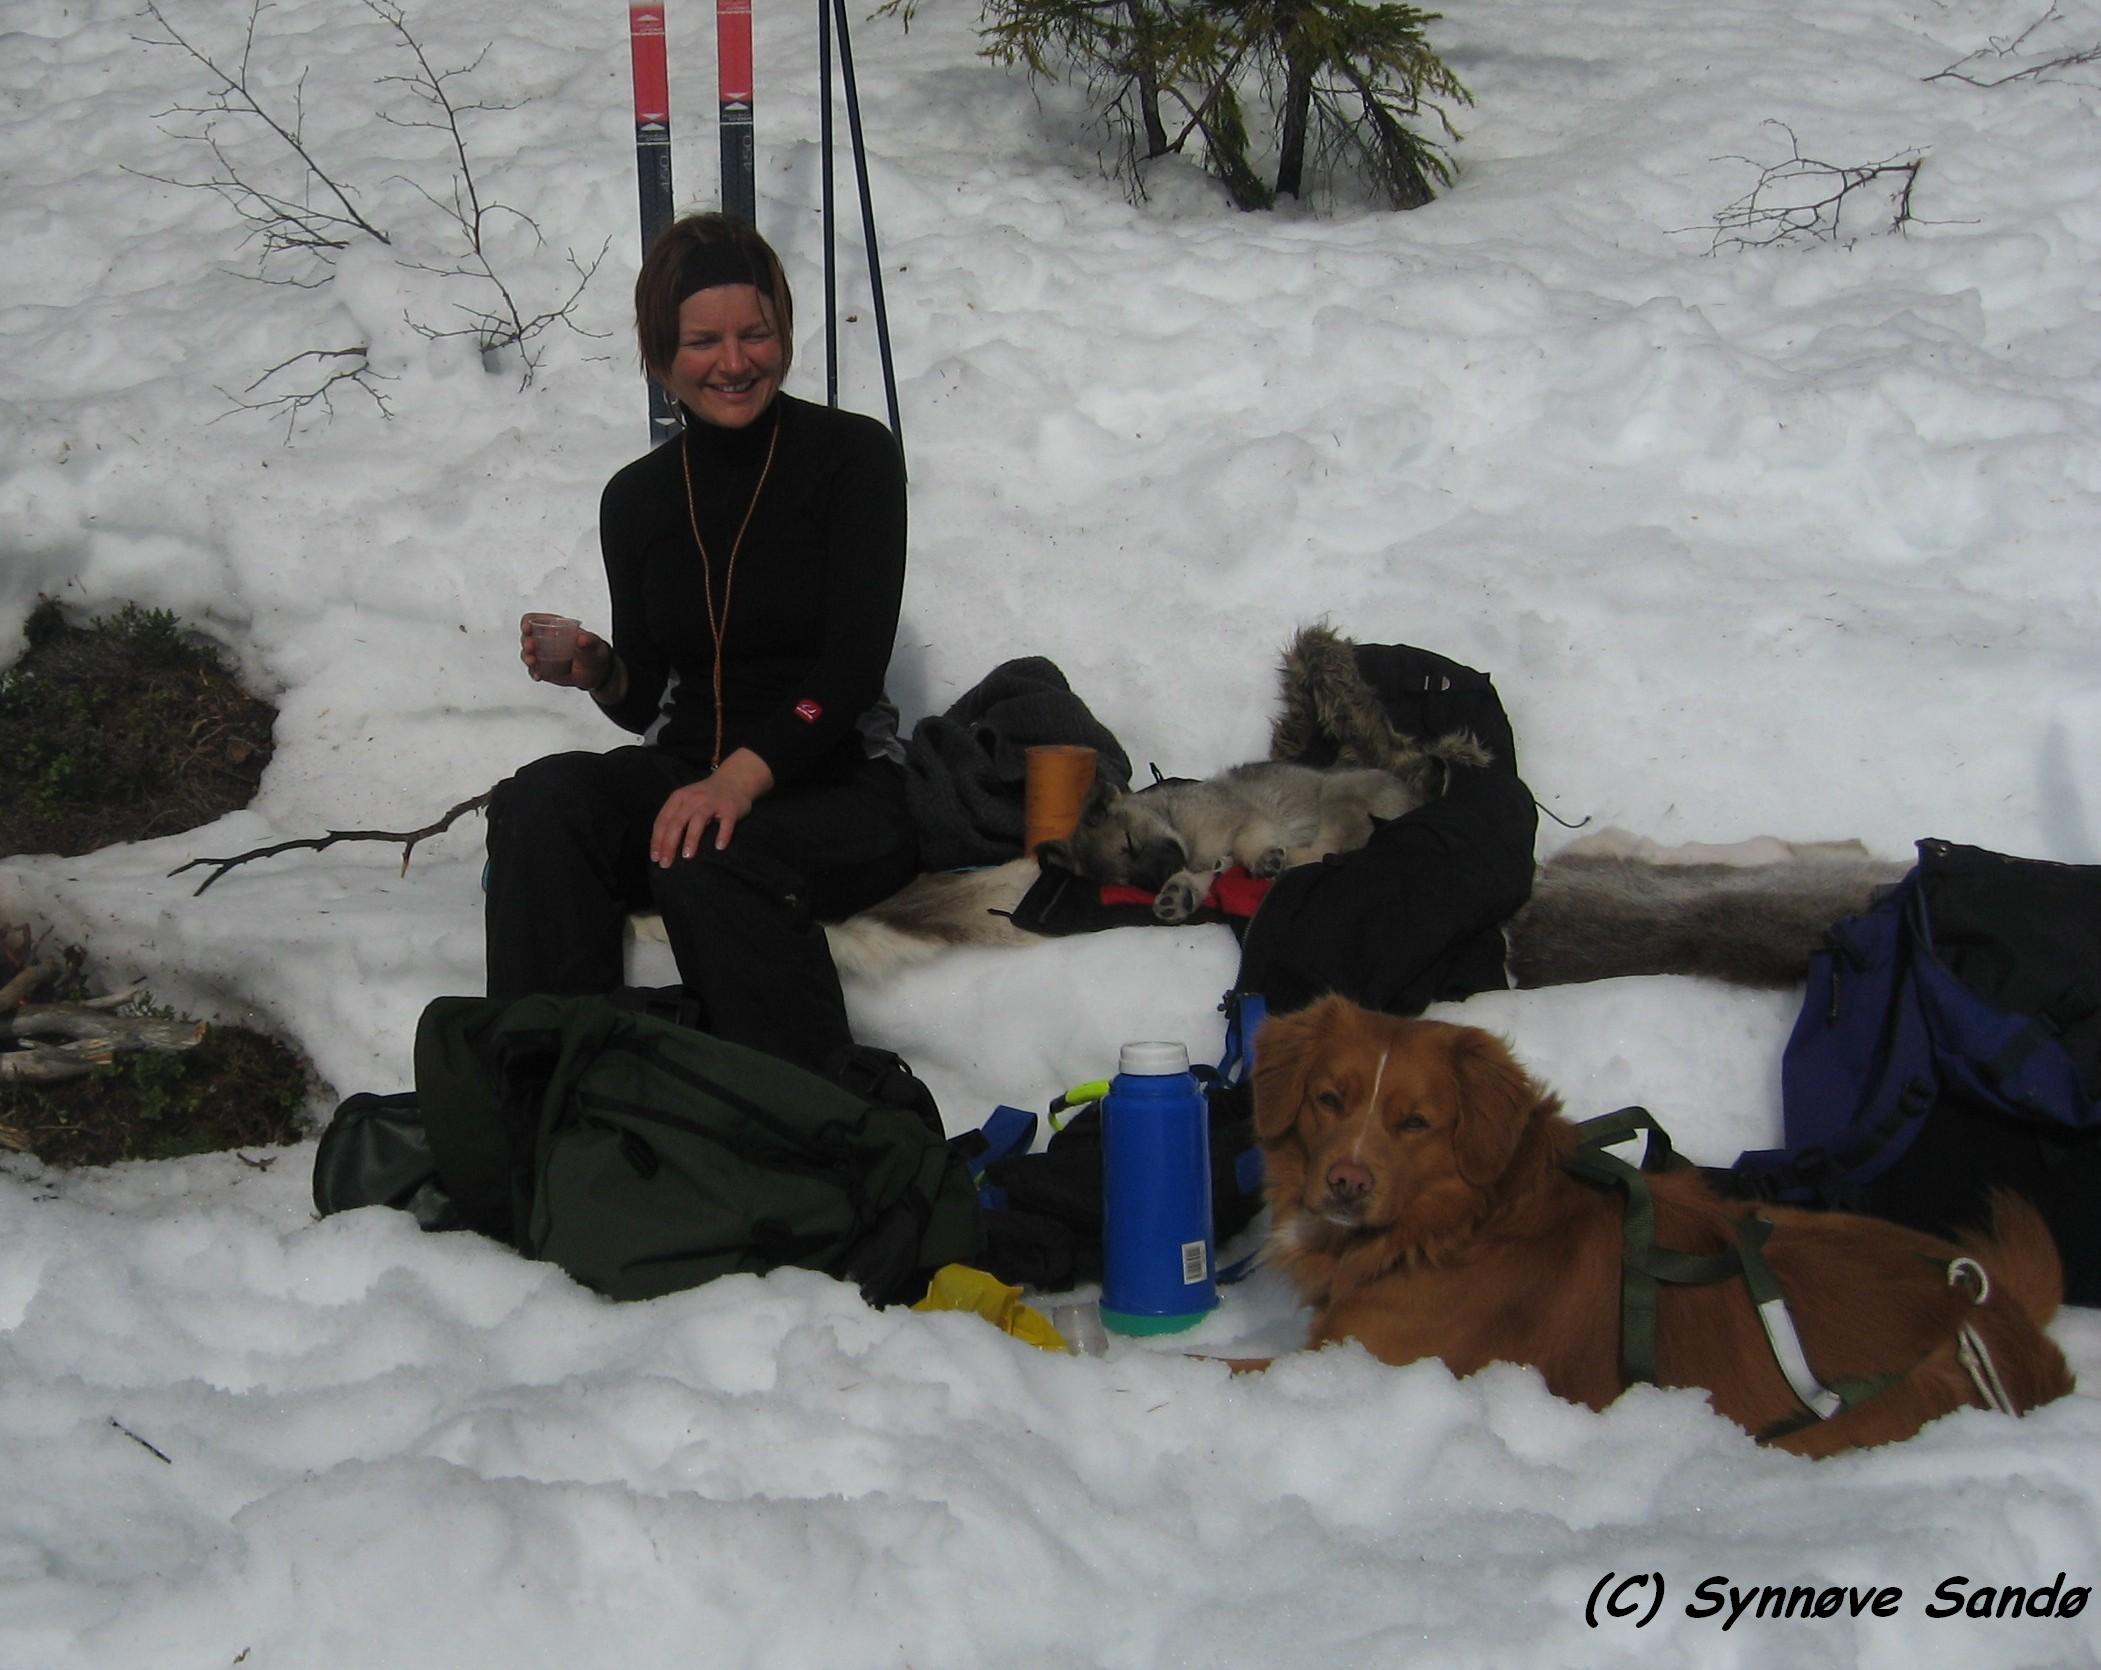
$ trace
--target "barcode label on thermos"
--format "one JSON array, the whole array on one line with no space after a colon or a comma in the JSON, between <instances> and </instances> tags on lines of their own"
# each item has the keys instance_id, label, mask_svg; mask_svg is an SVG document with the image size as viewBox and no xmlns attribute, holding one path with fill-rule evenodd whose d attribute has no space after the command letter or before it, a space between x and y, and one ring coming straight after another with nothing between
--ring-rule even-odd
<instances>
[{"instance_id":1,"label":"barcode label on thermos","mask_svg":"<svg viewBox=\"0 0 2101 1670\"><path fill-rule=\"evenodd\" d=\"M1183 1278L1184 1285L1202 1283L1208 1275L1204 1241L1183 1242L1181 1250Z\"/></svg>"}]
</instances>

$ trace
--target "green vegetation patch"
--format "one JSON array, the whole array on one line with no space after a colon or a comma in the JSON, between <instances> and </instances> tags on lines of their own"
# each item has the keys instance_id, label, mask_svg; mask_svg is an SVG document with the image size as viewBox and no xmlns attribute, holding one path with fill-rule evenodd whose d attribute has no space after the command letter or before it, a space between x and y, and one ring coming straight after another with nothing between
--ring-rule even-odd
<instances>
[{"instance_id":1,"label":"green vegetation patch","mask_svg":"<svg viewBox=\"0 0 2101 1670\"><path fill-rule=\"evenodd\" d=\"M218 652L167 612L128 605L77 628L46 598L28 620L26 653L0 679L0 855L49 851L68 856L199 827L251 802L270 754L275 708L242 689ZM92 993L80 949L42 956L26 923L0 929L0 1055L0 1092L0 1148L30 1152L50 1164L76 1166L296 1142L318 1088L306 1059L286 1043L248 1026L214 1022L191 1048L124 1050L83 1076L44 1080L18 1072L43 1041L13 1034L18 1005L84 1005ZM112 1034L138 1009L110 1010Z\"/></svg>"},{"instance_id":2,"label":"green vegetation patch","mask_svg":"<svg viewBox=\"0 0 2101 1670\"><path fill-rule=\"evenodd\" d=\"M83 627L69 626L56 602L45 598L28 619L26 654L0 678L0 855L49 851L70 857L118 842L142 840L192 829L251 803L271 751L275 708L241 688L215 647L183 628L173 613L128 605Z\"/></svg>"},{"instance_id":3,"label":"green vegetation patch","mask_svg":"<svg viewBox=\"0 0 2101 1670\"><path fill-rule=\"evenodd\" d=\"M161 1159L208 1151L296 1143L305 1135L300 1119L315 1089L306 1061L281 1041L240 1025L212 1024L199 1045L181 1052L131 1052L85 1077L46 1085L0 1083L0 1145L28 1152L55 1166L103 1165L125 1159Z\"/></svg>"}]
</instances>

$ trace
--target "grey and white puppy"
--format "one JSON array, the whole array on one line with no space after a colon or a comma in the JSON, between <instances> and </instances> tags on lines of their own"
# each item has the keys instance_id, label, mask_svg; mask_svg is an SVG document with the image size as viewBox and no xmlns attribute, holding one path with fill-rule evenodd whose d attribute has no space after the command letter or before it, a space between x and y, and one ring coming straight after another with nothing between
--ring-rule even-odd
<instances>
[{"instance_id":1,"label":"grey and white puppy","mask_svg":"<svg viewBox=\"0 0 2101 1670\"><path fill-rule=\"evenodd\" d=\"M1162 922L1184 922L1199 908L1217 873L1236 861L1258 878L1274 877L1290 867L1364 846L1378 821L1394 819L1424 803L1423 791L1397 772L1373 768L1318 768L1279 760L1239 765L1205 780L1167 780L1133 793L1098 780L1084 802L1073 836L1039 846L1036 857L1098 883L1130 885L1156 894L1152 912Z\"/></svg>"}]
</instances>

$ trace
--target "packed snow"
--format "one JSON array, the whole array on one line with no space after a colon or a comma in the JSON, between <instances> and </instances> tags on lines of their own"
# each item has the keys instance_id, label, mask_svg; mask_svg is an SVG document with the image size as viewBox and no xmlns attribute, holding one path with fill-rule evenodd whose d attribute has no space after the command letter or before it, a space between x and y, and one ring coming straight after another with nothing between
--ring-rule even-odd
<instances>
[{"instance_id":1,"label":"packed snow","mask_svg":"<svg viewBox=\"0 0 2101 1670\"><path fill-rule=\"evenodd\" d=\"M911 719L942 709L1008 657L1049 656L1139 765L1195 776L1265 751L1280 648L1302 622L1434 649L1495 675L1533 792L1556 818L1670 841L1856 837L1890 858L1929 834L2057 860L2098 861L2101 153L2095 0L1779 0L1737 7L1515 0L1452 6L1430 36L1472 92L1453 190L1409 215L1358 200L1238 215L1189 162L1154 164L1136 205L1103 175L1081 95L981 61L968 0L927 0L913 25L855 16L853 39L912 500L911 572L891 689ZM496 1245L378 1209L314 1218L307 1146L94 1171L0 1164L0 1667L143 1667L1494 1665L2075 1665L2101 1663L2098 1407L2088 1391L2021 1421L1965 1411L1890 1449L1814 1464L1760 1450L1691 1392L1635 1391L1601 1415L1555 1401L1527 1370L1389 1369L1344 1346L1239 1379L1188 1352L1289 1348L1301 1321L1278 1279L1258 1271L1195 1332L1081 1357L1041 1353L971 1316L869 1310L850 1286L791 1271L622 1307ZM431 997L481 989L478 820L417 847L354 843L242 865L200 898L176 865L336 829L416 829L542 752L621 741L582 697L527 681L515 658L521 610L603 617L597 489L647 438L626 298L638 254L627 40L612 6L409 0L408 28L459 103L493 260L527 316L575 306L519 356L456 334L492 292L458 275L450 151L383 16L344 0L281 0L257 14L245 72L392 242L258 267L259 247L212 173L298 195L280 139L208 116L210 73L163 32L239 64L247 8L182 0L9 0L0 17L0 664L39 594L82 619L132 599L197 623L282 712L260 799L207 829L85 856L0 862L0 913L32 919L193 1013L261 1019L303 1045L336 1096L407 1087L414 1020ZM956 1130L1109 1070L1122 1039L1165 1036L1215 1057L1234 941L1216 925L956 953L848 996L858 1032L915 1064ZM1640 1101L1702 1161L1773 1141L1792 997L1662 977L1476 998L1448 1013L1501 1031L1579 1115ZM758 207L801 302L793 392L825 395L816 21L770 7L757 18ZM712 8L669 17L680 203L716 198ZM840 106L840 400L880 416L886 403ZM1826 236L1721 221L1792 157L1866 171ZM2067 1311L2056 1334L2101 1389L2101 1322ZM1828 1616L1762 1616L1766 1585L1831 1592ZM272 399L317 389L363 343L370 374L296 410Z\"/></svg>"}]
</instances>

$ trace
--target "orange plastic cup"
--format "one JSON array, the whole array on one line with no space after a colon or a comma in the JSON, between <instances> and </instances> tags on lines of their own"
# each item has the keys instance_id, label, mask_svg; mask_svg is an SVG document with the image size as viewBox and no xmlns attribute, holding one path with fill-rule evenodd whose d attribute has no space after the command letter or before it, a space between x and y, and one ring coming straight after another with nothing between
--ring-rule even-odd
<instances>
[{"instance_id":1,"label":"orange plastic cup","mask_svg":"<svg viewBox=\"0 0 2101 1670\"><path fill-rule=\"evenodd\" d=\"M1024 853L1033 854L1042 842L1069 837L1076 828L1082 804L1092 784L1096 767L1096 750L1082 745L1035 745L1026 749Z\"/></svg>"}]
</instances>

